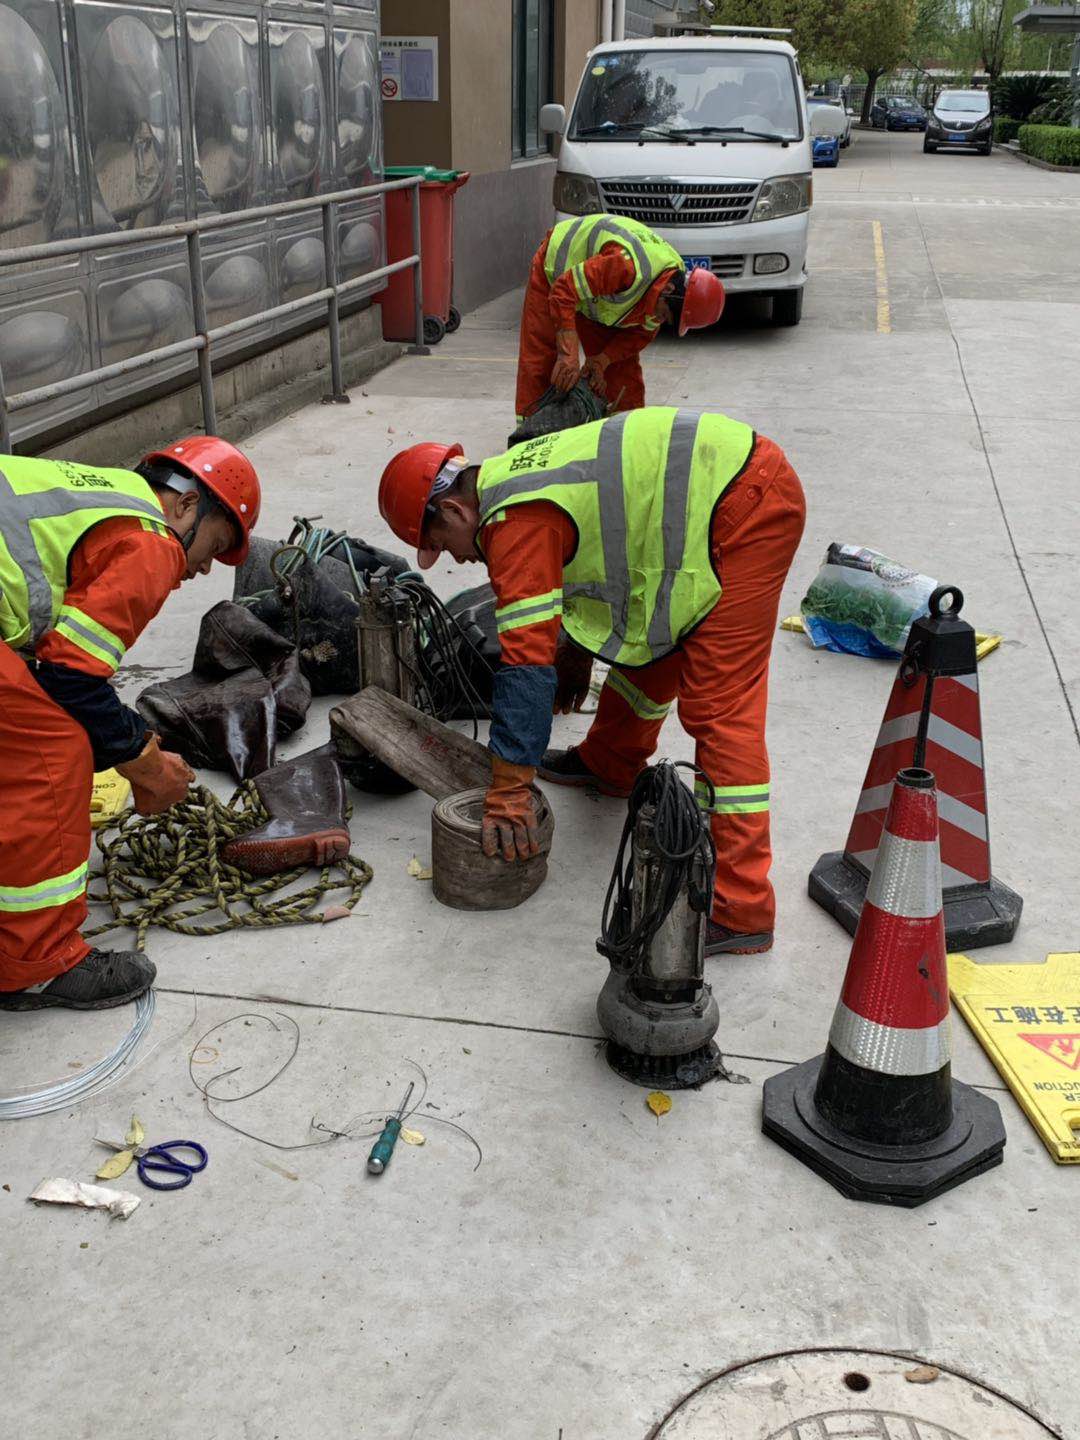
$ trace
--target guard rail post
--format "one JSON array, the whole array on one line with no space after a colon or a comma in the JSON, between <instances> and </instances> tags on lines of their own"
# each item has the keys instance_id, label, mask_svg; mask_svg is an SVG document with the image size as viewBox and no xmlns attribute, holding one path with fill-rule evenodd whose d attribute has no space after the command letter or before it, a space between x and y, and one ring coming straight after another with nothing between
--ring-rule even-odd
<instances>
[{"instance_id":1,"label":"guard rail post","mask_svg":"<svg viewBox=\"0 0 1080 1440\"><path fill-rule=\"evenodd\" d=\"M413 238L413 251L416 258L414 271L415 343L407 349L407 353L417 355L430 355L430 348L425 344L423 305L421 229L421 177L417 176L414 183L411 214Z\"/></svg>"},{"instance_id":2,"label":"guard rail post","mask_svg":"<svg viewBox=\"0 0 1080 1440\"><path fill-rule=\"evenodd\" d=\"M200 235L198 229L191 229L187 235L187 249L191 283L195 337L202 337L203 343L197 352L204 434L216 435L218 428L213 384L211 347L206 310L202 264Z\"/></svg>"},{"instance_id":3,"label":"guard rail post","mask_svg":"<svg viewBox=\"0 0 1080 1440\"><path fill-rule=\"evenodd\" d=\"M331 393L322 397L322 404L350 404L350 398L344 387L342 365L338 287L339 283L337 248L337 209L336 202L331 201L322 205L324 257L326 285L332 289L327 301L328 328L331 374Z\"/></svg>"}]
</instances>

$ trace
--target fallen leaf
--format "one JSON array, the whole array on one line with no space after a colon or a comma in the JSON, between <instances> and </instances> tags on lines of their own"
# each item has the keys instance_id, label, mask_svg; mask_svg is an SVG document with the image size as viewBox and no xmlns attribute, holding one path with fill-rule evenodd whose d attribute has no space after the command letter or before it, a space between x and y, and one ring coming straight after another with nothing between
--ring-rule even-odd
<instances>
[{"instance_id":1,"label":"fallen leaf","mask_svg":"<svg viewBox=\"0 0 1080 1440\"><path fill-rule=\"evenodd\" d=\"M350 918L352 912L348 907L340 904L336 904L327 907L322 913L322 921L325 923L340 919Z\"/></svg>"},{"instance_id":2,"label":"fallen leaf","mask_svg":"<svg viewBox=\"0 0 1080 1440\"><path fill-rule=\"evenodd\" d=\"M125 1137L128 1144L134 1147L142 1145L145 1139L145 1131L139 1117L132 1115L131 1125Z\"/></svg>"},{"instance_id":3,"label":"fallen leaf","mask_svg":"<svg viewBox=\"0 0 1080 1440\"><path fill-rule=\"evenodd\" d=\"M467 1047L462 1047L463 1053L466 1055L471 1055L472 1053L471 1049Z\"/></svg>"},{"instance_id":4,"label":"fallen leaf","mask_svg":"<svg viewBox=\"0 0 1080 1440\"><path fill-rule=\"evenodd\" d=\"M106 1180L116 1179L125 1173L132 1163L134 1156L132 1150L124 1150L109 1157L95 1173L95 1178Z\"/></svg>"},{"instance_id":5,"label":"fallen leaf","mask_svg":"<svg viewBox=\"0 0 1080 1440\"><path fill-rule=\"evenodd\" d=\"M400 1137L403 1142L410 1145L420 1146L425 1143L426 1137L419 1131L407 1128L402 1128L400 1132Z\"/></svg>"},{"instance_id":6,"label":"fallen leaf","mask_svg":"<svg viewBox=\"0 0 1080 1440\"><path fill-rule=\"evenodd\" d=\"M432 870L429 868L425 868L414 854L407 865L407 873L414 878L421 880L428 880L432 879Z\"/></svg>"},{"instance_id":7,"label":"fallen leaf","mask_svg":"<svg viewBox=\"0 0 1080 1440\"><path fill-rule=\"evenodd\" d=\"M649 1094L646 1098L647 1107L657 1116L658 1121L660 1116L670 1111L672 1107L671 1097L664 1092L656 1091Z\"/></svg>"},{"instance_id":8,"label":"fallen leaf","mask_svg":"<svg viewBox=\"0 0 1080 1440\"><path fill-rule=\"evenodd\" d=\"M930 1365L920 1365L904 1373L905 1380L914 1384L929 1384L936 1380L941 1373L938 1367Z\"/></svg>"}]
</instances>

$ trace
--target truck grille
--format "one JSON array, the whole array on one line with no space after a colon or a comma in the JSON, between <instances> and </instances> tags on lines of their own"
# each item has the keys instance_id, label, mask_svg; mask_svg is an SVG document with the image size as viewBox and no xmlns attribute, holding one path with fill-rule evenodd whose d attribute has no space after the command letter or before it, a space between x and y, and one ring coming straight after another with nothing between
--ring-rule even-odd
<instances>
[{"instance_id":1,"label":"truck grille","mask_svg":"<svg viewBox=\"0 0 1080 1440\"><path fill-rule=\"evenodd\" d=\"M758 187L756 181L706 182L607 180L600 184L606 212L631 218L653 226L718 225L739 223L748 219Z\"/></svg>"}]
</instances>

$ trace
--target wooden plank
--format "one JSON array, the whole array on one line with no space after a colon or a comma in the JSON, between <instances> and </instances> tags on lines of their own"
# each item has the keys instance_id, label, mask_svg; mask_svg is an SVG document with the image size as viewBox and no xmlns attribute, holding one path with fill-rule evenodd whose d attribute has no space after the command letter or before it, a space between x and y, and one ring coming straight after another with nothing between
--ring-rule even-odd
<instances>
[{"instance_id":1,"label":"wooden plank","mask_svg":"<svg viewBox=\"0 0 1080 1440\"><path fill-rule=\"evenodd\" d=\"M487 788L491 781L490 755L485 747L376 686L370 686L330 711L331 737L343 761L356 756L358 749L374 755L398 774L437 800L477 787Z\"/></svg>"}]
</instances>

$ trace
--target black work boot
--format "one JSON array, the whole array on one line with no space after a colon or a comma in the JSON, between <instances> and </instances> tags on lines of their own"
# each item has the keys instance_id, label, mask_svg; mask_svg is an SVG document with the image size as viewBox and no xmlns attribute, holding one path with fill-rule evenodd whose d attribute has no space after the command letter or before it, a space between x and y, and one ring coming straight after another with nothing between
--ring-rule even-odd
<instances>
[{"instance_id":1,"label":"black work boot","mask_svg":"<svg viewBox=\"0 0 1080 1440\"><path fill-rule=\"evenodd\" d=\"M41 985L13 992L0 992L0 1009L19 1011L58 1007L86 1010L111 1008L134 1001L150 989L156 976L156 966L141 952L91 949L83 960L56 978Z\"/></svg>"},{"instance_id":2,"label":"black work boot","mask_svg":"<svg viewBox=\"0 0 1080 1440\"><path fill-rule=\"evenodd\" d=\"M737 932L709 917L707 923L703 954L707 957L723 954L743 955L764 953L773 947L773 931L753 933Z\"/></svg>"},{"instance_id":3,"label":"black work boot","mask_svg":"<svg viewBox=\"0 0 1080 1440\"><path fill-rule=\"evenodd\" d=\"M254 783L260 799L272 818L268 822L229 842L222 850L223 859L254 875L268 875L302 866L325 866L345 857L350 849L350 836L345 817L346 801L344 781L332 745L327 745L256 775Z\"/></svg>"},{"instance_id":4,"label":"black work boot","mask_svg":"<svg viewBox=\"0 0 1080 1440\"><path fill-rule=\"evenodd\" d=\"M586 766L575 747L565 750L549 750L545 752L537 769L538 776L555 784L579 787L594 787L603 794L617 798L627 798L631 789L618 787L602 778Z\"/></svg>"}]
</instances>

